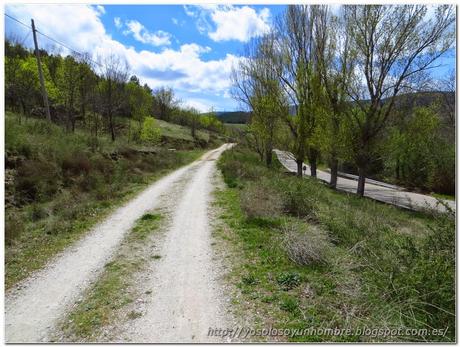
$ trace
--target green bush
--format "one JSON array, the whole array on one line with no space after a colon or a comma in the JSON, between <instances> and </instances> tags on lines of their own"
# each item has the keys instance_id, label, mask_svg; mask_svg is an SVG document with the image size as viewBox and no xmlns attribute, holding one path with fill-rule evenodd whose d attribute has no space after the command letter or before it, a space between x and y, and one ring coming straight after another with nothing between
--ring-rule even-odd
<instances>
[{"instance_id":1,"label":"green bush","mask_svg":"<svg viewBox=\"0 0 460 347\"><path fill-rule=\"evenodd\" d=\"M300 180L295 178L291 178L284 181L280 188L282 191L284 207L285 211L294 216L299 217L304 217L310 220L317 220L317 209L318 203L317 192L317 187L311 184L309 179Z\"/></svg>"},{"instance_id":2,"label":"green bush","mask_svg":"<svg viewBox=\"0 0 460 347\"><path fill-rule=\"evenodd\" d=\"M437 222L431 226L430 234L423 241L420 247L416 251L410 246L403 255L406 259L407 266L404 272L400 271L393 281L398 294L405 303L405 306L415 312L417 320L421 321L429 326L441 328L449 327L448 335L454 339L456 329L455 306L455 223L453 219L445 216L437 217Z\"/></svg>"},{"instance_id":3,"label":"green bush","mask_svg":"<svg viewBox=\"0 0 460 347\"><path fill-rule=\"evenodd\" d=\"M277 278L277 282L283 289L287 291L296 287L301 283L301 279L299 274L295 272L282 272Z\"/></svg>"},{"instance_id":4,"label":"green bush","mask_svg":"<svg viewBox=\"0 0 460 347\"><path fill-rule=\"evenodd\" d=\"M146 117L143 122L143 123L140 136L141 140L151 145L154 145L159 143L161 139L161 130L159 126L157 126L155 119L152 117Z\"/></svg>"}]
</instances>

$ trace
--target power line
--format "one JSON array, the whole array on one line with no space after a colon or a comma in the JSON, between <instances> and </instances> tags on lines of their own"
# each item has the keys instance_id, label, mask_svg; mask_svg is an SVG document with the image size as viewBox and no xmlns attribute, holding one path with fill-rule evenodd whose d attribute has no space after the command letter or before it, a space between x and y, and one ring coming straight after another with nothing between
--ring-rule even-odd
<instances>
[{"instance_id":1,"label":"power line","mask_svg":"<svg viewBox=\"0 0 460 347\"><path fill-rule=\"evenodd\" d=\"M26 24L15 18L11 16L6 13L5 12L5 16L13 20L29 29L31 28Z\"/></svg>"},{"instance_id":2,"label":"power line","mask_svg":"<svg viewBox=\"0 0 460 347\"><path fill-rule=\"evenodd\" d=\"M37 33L43 36L61 46L81 56L84 56L84 54L78 51L59 41L53 38L48 35L43 33L38 30L36 30ZM30 30L30 27L24 23L17 19L6 13L4 15L11 19L24 26ZM88 60L102 67L104 66L100 63L95 61L88 57Z\"/></svg>"},{"instance_id":3,"label":"power line","mask_svg":"<svg viewBox=\"0 0 460 347\"><path fill-rule=\"evenodd\" d=\"M85 54L78 51L59 41L37 30L36 32L41 35L54 42L81 56L84 56ZM88 61L89 60L95 64L96 64L102 67L103 65L100 63L95 61L88 57Z\"/></svg>"}]
</instances>

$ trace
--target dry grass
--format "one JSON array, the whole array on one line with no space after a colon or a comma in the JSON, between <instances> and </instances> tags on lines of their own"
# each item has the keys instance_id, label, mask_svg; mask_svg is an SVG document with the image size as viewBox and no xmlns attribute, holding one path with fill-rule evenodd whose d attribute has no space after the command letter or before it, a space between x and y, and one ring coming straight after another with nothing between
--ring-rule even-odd
<instances>
[{"instance_id":1,"label":"dry grass","mask_svg":"<svg viewBox=\"0 0 460 347\"><path fill-rule=\"evenodd\" d=\"M273 189L266 185L258 183L254 183L246 185L241 194L241 205L243 210L248 218L272 218L278 216L282 213L283 209L282 199L281 199L279 194Z\"/></svg>"},{"instance_id":2,"label":"dry grass","mask_svg":"<svg viewBox=\"0 0 460 347\"><path fill-rule=\"evenodd\" d=\"M316 263L325 264L329 262L328 258L332 244L327 232L316 226L303 223L294 223L286 223L283 227L283 237L282 244L287 253L289 258L298 265L307 265Z\"/></svg>"}]
</instances>

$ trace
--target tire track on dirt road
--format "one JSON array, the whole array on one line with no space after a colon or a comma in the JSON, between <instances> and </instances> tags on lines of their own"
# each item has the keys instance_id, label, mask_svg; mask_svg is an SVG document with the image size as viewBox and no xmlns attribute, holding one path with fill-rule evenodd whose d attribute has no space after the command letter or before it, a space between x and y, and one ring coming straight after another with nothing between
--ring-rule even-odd
<instances>
[{"instance_id":1,"label":"tire track on dirt road","mask_svg":"<svg viewBox=\"0 0 460 347\"><path fill-rule=\"evenodd\" d=\"M213 178L216 168L216 160L221 152L217 152L211 155L196 172L177 201L177 206L172 216L172 220L166 232L165 239L160 252L161 260L153 262L148 270L149 275L144 286L152 290L152 298L144 304L143 316L127 323L122 327L116 341L143 343L185 342L222 342L222 337L208 337L209 327L227 327L232 325L225 308L226 302L219 283L218 265L214 259L211 243L211 225L209 215L213 189Z\"/></svg>"},{"instance_id":2,"label":"tire track on dirt road","mask_svg":"<svg viewBox=\"0 0 460 347\"><path fill-rule=\"evenodd\" d=\"M5 298L5 333L7 342L41 342L48 341L49 335L59 320L75 302L77 297L92 283L96 280L101 271L124 237L138 219L146 212L156 207L160 196L168 192L174 183L181 179L187 171L199 165L198 171L202 171L200 166L207 167L210 159L218 157L230 145L224 145L219 148L208 152L200 159L166 176L154 183L123 207L119 208L102 222L94 227L87 235L63 252L53 260L43 269L37 272L8 291Z\"/></svg>"}]
</instances>

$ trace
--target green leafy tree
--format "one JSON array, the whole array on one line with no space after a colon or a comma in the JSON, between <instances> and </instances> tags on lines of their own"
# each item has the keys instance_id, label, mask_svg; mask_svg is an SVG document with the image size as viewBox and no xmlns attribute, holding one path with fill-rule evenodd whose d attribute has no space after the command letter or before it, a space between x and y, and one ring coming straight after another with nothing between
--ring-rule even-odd
<instances>
[{"instance_id":1,"label":"green leafy tree","mask_svg":"<svg viewBox=\"0 0 460 347\"><path fill-rule=\"evenodd\" d=\"M75 125L77 117L77 111L76 107L79 79L79 65L73 56L68 56L63 59L63 61L58 71L57 85L59 93L59 100L64 106L66 114L66 126L67 130L75 131Z\"/></svg>"},{"instance_id":2,"label":"green leafy tree","mask_svg":"<svg viewBox=\"0 0 460 347\"><path fill-rule=\"evenodd\" d=\"M390 173L394 173L396 180L406 186L420 188L426 190L432 190L441 193L453 194L455 190L455 155L454 146L447 143L440 132L440 118L436 111L435 106L416 108L403 124L399 124L390 129L388 138L384 145L385 153L387 153L386 168Z\"/></svg>"},{"instance_id":3,"label":"green leafy tree","mask_svg":"<svg viewBox=\"0 0 460 347\"><path fill-rule=\"evenodd\" d=\"M131 119L135 120L140 125L146 117L149 117L152 111L153 103L153 97L144 87L140 86L137 77L133 76L130 80L126 87L126 93L127 93L130 111L129 126L129 137L138 138L138 132L133 132L131 135ZM137 127L141 130L141 126Z\"/></svg>"},{"instance_id":4,"label":"green leafy tree","mask_svg":"<svg viewBox=\"0 0 460 347\"><path fill-rule=\"evenodd\" d=\"M353 83L347 83L347 93L352 99L357 108L347 115L356 133L353 150L355 163L358 169L359 178L357 192L359 196L364 196L365 180L377 146L387 125L395 105L396 97L402 92L411 90L415 87L425 85L428 76L427 71L453 44L455 37L455 7L448 5L436 5L433 17L427 16L427 6L415 5L355 5L346 7L346 18L351 37L351 47L357 56Z\"/></svg>"}]
</instances>

